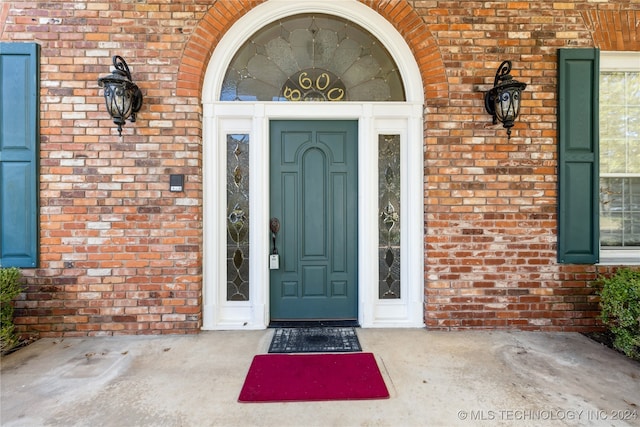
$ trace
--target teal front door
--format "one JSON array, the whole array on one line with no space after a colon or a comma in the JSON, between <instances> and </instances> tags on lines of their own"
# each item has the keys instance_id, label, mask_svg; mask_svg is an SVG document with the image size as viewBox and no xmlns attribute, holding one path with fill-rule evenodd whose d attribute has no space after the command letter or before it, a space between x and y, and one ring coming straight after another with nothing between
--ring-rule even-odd
<instances>
[{"instance_id":1,"label":"teal front door","mask_svg":"<svg viewBox=\"0 0 640 427\"><path fill-rule=\"evenodd\" d=\"M272 121L270 125L270 215L278 220L281 226L274 241L279 257L279 268L270 270L270 309L272 321L337 320L357 320L357 286L357 121Z\"/></svg>"}]
</instances>

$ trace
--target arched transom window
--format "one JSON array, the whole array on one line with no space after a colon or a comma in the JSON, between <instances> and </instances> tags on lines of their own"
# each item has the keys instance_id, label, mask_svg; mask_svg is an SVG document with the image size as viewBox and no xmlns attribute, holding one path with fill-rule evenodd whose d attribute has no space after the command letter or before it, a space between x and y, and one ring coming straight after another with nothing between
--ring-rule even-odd
<instances>
[{"instance_id":1,"label":"arched transom window","mask_svg":"<svg viewBox=\"0 0 640 427\"><path fill-rule=\"evenodd\" d=\"M226 73L220 96L223 101L405 101L405 94L401 76L394 60L382 44L367 30L347 20L335 16L320 14L300 14L274 21L251 36L233 58Z\"/></svg>"}]
</instances>

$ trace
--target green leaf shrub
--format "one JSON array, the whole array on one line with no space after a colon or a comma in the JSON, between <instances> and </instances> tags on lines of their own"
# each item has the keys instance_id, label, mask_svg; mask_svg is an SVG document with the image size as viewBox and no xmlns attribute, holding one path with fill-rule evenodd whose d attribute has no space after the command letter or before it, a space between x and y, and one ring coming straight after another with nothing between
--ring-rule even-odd
<instances>
[{"instance_id":1,"label":"green leaf shrub","mask_svg":"<svg viewBox=\"0 0 640 427\"><path fill-rule=\"evenodd\" d=\"M21 273L19 269L15 268L0 268L0 352L3 353L15 347L18 343L18 339L15 334L13 320L14 307L12 301L16 297L23 291L23 286L21 282Z\"/></svg>"},{"instance_id":2,"label":"green leaf shrub","mask_svg":"<svg viewBox=\"0 0 640 427\"><path fill-rule=\"evenodd\" d=\"M602 286L600 293L601 320L606 324L614 335L614 346L633 359L640 360L640 271L627 268L620 268L612 276L608 277L601 276L599 281Z\"/></svg>"}]
</instances>

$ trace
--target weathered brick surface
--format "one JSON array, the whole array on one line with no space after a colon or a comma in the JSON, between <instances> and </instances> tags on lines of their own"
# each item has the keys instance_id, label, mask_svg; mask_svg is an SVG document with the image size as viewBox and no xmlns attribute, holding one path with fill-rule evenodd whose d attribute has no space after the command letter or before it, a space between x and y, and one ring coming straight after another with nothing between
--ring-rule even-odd
<instances>
[{"instance_id":1,"label":"weathered brick surface","mask_svg":"<svg viewBox=\"0 0 640 427\"><path fill-rule=\"evenodd\" d=\"M47 336L194 333L202 322L202 155L200 94L207 63L220 38L235 21L262 0L55 1L3 2L0 6L0 41L36 41L41 44L41 266L35 270L24 270L29 288L16 310L19 331ZM425 88L425 171L424 175L425 267L425 322L430 329L513 328L528 330L586 330L597 327L597 300L588 284L600 271L594 266L563 266L556 263L557 218L556 53L558 48L596 46L606 50L639 50L640 3L633 1L529 1L361 0L392 23L407 41L420 67ZM120 139L106 113L96 79L109 71L113 54L123 55L146 98L136 125L127 124ZM528 84L511 141L500 126L493 126L483 107L483 92L491 86L496 68L504 58L514 61L514 77ZM186 174L186 193L168 192L169 173Z\"/></svg>"}]
</instances>

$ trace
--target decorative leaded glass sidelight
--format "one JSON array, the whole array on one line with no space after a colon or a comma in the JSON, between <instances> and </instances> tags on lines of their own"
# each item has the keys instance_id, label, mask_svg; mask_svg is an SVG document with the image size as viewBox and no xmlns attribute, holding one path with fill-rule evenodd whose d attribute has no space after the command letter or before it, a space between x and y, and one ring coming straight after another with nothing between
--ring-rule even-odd
<instances>
[{"instance_id":1,"label":"decorative leaded glass sidelight","mask_svg":"<svg viewBox=\"0 0 640 427\"><path fill-rule=\"evenodd\" d=\"M301 14L280 19L267 25L250 37L233 58L225 75L220 96L221 101L405 101L405 95L401 77L397 65L385 47L368 31L354 23L336 16L320 14Z\"/></svg>"},{"instance_id":2,"label":"decorative leaded glass sidelight","mask_svg":"<svg viewBox=\"0 0 640 427\"><path fill-rule=\"evenodd\" d=\"M379 281L379 299L396 299L401 297L400 284L400 195L401 188L400 177L400 135L379 135L378 147L379 151L378 163L379 183Z\"/></svg>"},{"instance_id":3,"label":"decorative leaded glass sidelight","mask_svg":"<svg viewBox=\"0 0 640 427\"><path fill-rule=\"evenodd\" d=\"M232 134L227 136L227 262L227 301L244 301L249 300L249 135L243 134Z\"/></svg>"}]
</instances>

